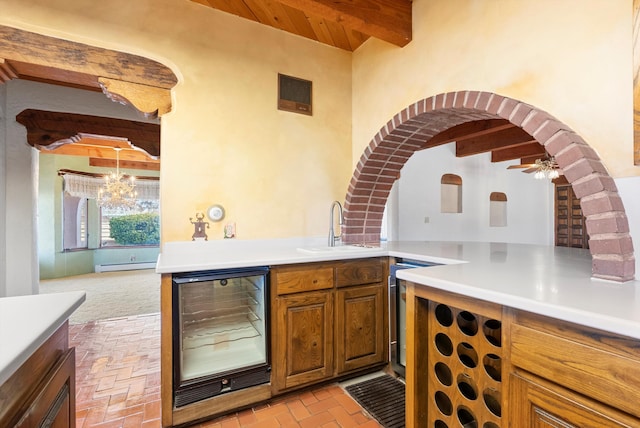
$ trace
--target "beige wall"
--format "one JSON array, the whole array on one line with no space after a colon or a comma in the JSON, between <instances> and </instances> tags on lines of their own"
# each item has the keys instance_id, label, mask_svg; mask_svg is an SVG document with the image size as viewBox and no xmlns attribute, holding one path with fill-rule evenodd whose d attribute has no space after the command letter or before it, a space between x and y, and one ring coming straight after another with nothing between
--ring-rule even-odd
<instances>
[{"instance_id":1,"label":"beige wall","mask_svg":"<svg viewBox=\"0 0 640 428\"><path fill-rule=\"evenodd\" d=\"M329 206L333 199L343 200L351 174L351 54L183 0L138 1L120 0L99 3L83 0L30 1L0 0L0 23L44 34L142 55L159 61L171 67L180 80L173 92L173 111L162 118L162 145L161 188L163 241L190 240L194 230L188 219L215 203L223 205L228 213L225 221L235 221L239 238L263 238L322 235L326 233ZM310 117L276 110L278 72L313 81L314 114ZM223 224L212 224L208 232L211 239L223 238Z\"/></svg>"},{"instance_id":2,"label":"beige wall","mask_svg":"<svg viewBox=\"0 0 640 428\"><path fill-rule=\"evenodd\" d=\"M632 115L632 3L627 0L500 0L480 1L458 0L413 0L413 41L402 50L377 40L370 40L355 52L353 62L354 117L353 150L354 162L358 161L363 149L382 126L398 112L414 102L444 92L463 90L478 90L492 92L520 100L547 111L572 128L596 149L613 177L640 176L640 168L633 166Z\"/></svg>"},{"instance_id":3,"label":"beige wall","mask_svg":"<svg viewBox=\"0 0 640 428\"><path fill-rule=\"evenodd\" d=\"M236 222L239 239L325 235L329 204L334 199L343 200L353 168L370 139L393 115L414 101L442 92L465 89L489 91L521 100L546 110L571 127L598 151L613 177L638 176L640 170L632 165L631 2L619 0L413 0L414 40L403 49L372 39L352 54L228 15L185 0L115 0L98 3L86 0L0 0L0 24L146 56L172 67L180 81L173 93L174 110L162 118L162 228L164 241L189 240L193 231L189 218L216 202L227 208L227 220ZM276 110L276 76L278 71L314 81L314 115L309 117ZM222 237L222 224L213 224L209 232L211 239Z\"/></svg>"}]
</instances>

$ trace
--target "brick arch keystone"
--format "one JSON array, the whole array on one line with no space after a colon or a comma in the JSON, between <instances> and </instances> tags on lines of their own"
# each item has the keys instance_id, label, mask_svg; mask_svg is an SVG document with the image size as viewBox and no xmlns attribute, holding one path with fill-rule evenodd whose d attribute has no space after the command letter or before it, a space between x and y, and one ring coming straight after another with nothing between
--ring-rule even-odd
<instances>
[{"instance_id":1,"label":"brick arch keystone","mask_svg":"<svg viewBox=\"0 0 640 428\"><path fill-rule=\"evenodd\" d=\"M627 216L615 183L595 151L578 135L567 126L546 112L520 101L488 92L470 91L460 91L439 94L416 102L398 113L381 128L365 149L356 167L349 185L345 203L344 241L350 243L379 241L383 212L391 188L407 160L429 140L438 133L465 122L487 119L502 118L523 129L536 139L556 160L580 201L585 216L592 258L592 273L594 277L622 282L632 280L635 274L635 260L632 240L630 236Z\"/></svg>"}]
</instances>

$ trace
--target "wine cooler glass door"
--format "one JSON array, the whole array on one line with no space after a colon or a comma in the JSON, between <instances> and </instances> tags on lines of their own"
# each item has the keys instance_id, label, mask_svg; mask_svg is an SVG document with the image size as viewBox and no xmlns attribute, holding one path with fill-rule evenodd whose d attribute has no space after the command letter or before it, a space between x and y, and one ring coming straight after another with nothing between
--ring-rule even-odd
<instances>
[{"instance_id":1,"label":"wine cooler glass door","mask_svg":"<svg viewBox=\"0 0 640 428\"><path fill-rule=\"evenodd\" d=\"M236 371L268 364L266 310L266 273L245 273L241 275L236 274L206 276L180 284L178 288L179 336L180 358L180 383L203 378L213 378Z\"/></svg>"}]
</instances>

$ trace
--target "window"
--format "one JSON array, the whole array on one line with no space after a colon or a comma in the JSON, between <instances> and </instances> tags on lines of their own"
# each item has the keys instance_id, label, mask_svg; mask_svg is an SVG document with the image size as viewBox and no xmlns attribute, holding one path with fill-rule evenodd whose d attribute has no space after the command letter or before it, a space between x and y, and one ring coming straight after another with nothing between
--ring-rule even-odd
<instances>
[{"instance_id":1,"label":"window","mask_svg":"<svg viewBox=\"0 0 640 428\"><path fill-rule=\"evenodd\" d=\"M492 192L490 195L490 227L507 227L507 197L505 193L499 192Z\"/></svg>"},{"instance_id":2,"label":"window","mask_svg":"<svg viewBox=\"0 0 640 428\"><path fill-rule=\"evenodd\" d=\"M74 196L64 192L63 197L63 249L67 250L88 248L88 199Z\"/></svg>"},{"instance_id":3,"label":"window","mask_svg":"<svg viewBox=\"0 0 640 428\"><path fill-rule=\"evenodd\" d=\"M462 213L462 179L458 175L452 174L444 174L441 179L441 213Z\"/></svg>"},{"instance_id":4,"label":"window","mask_svg":"<svg viewBox=\"0 0 640 428\"><path fill-rule=\"evenodd\" d=\"M138 197L135 209L108 209L104 208L99 210L99 221L94 220L91 226L92 246L97 246L99 237L99 247L144 246L159 246L159 181L147 178L137 180L136 187ZM87 207L91 208L91 212L96 212L96 200L104 181L102 177L97 174L60 169L59 173L63 178L65 201L65 229L64 242L65 248L77 248L78 242L83 243L83 248L88 248L87 239ZM67 241L76 243L75 247L67 247Z\"/></svg>"},{"instance_id":5,"label":"window","mask_svg":"<svg viewBox=\"0 0 640 428\"><path fill-rule=\"evenodd\" d=\"M100 247L133 246L158 246L160 238L159 233L159 200L138 200L135 208L131 210L101 208L100 213L101 236L100 243Z\"/></svg>"}]
</instances>

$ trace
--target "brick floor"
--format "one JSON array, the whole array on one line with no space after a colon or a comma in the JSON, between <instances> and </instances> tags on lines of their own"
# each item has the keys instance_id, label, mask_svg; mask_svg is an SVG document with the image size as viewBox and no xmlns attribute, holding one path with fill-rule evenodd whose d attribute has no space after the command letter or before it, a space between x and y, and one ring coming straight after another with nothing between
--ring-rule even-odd
<instances>
[{"instance_id":1,"label":"brick floor","mask_svg":"<svg viewBox=\"0 0 640 428\"><path fill-rule=\"evenodd\" d=\"M156 428L161 427L160 382L160 314L150 314L70 325L70 345L76 347L76 428ZM196 425L200 428L263 427L290 427L313 428L349 427L380 428L379 424L373 419L336 383L312 390L277 398L267 404Z\"/></svg>"}]
</instances>

